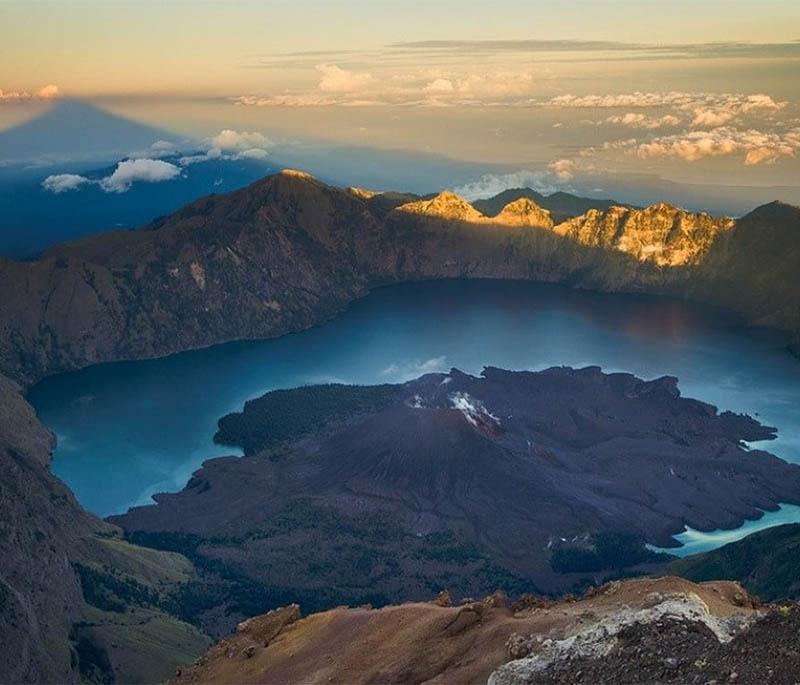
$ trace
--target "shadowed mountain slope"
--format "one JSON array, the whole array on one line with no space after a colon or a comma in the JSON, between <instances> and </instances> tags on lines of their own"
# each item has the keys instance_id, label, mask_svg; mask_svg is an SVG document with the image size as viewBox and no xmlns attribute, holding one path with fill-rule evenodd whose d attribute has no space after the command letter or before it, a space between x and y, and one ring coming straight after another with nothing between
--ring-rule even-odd
<instances>
[{"instance_id":1,"label":"shadowed mountain slope","mask_svg":"<svg viewBox=\"0 0 800 685\"><path fill-rule=\"evenodd\" d=\"M679 295L729 305L755 319L794 330L800 328L793 291L783 280L765 279L746 238L761 224L757 214L736 224L658 204L645 210L613 209L549 228L544 211L532 205L508 207L501 220L484 217L463 200L449 193L391 208L377 200L326 185L301 172L286 171L234 192L197 201L141 230L109 233L56 247L35 263L0 262L0 371L29 382L49 373L113 359L155 356L237 338L268 337L307 327L324 320L376 285L407 280L454 277L523 279L563 283L604 291L641 291ZM800 251L786 249L767 267L777 278L798 266ZM793 215L788 211L769 219L771 232L785 242L792 231ZM735 302L727 294L730 268L740 274Z\"/></svg>"},{"instance_id":2,"label":"shadowed mountain slope","mask_svg":"<svg viewBox=\"0 0 800 685\"><path fill-rule=\"evenodd\" d=\"M673 562L669 568L675 574L698 581L712 578L737 580L763 600L772 601L800 597L800 524L786 524L766 529L752 534L743 539L705 553L695 555Z\"/></svg>"}]
</instances>

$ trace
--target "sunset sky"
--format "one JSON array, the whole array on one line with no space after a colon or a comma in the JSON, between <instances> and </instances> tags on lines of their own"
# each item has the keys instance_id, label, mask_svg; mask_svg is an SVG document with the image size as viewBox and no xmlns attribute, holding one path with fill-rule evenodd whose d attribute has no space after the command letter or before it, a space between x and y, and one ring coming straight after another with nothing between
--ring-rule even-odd
<instances>
[{"instance_id":1,"label":"sunset sky","mask_svg":"<svg viewBox=\"0 0 800 685\"><path fill-rule=\"evenodd\" d=\"M0 129L23 122L64 97L87 99L111 111L200 140L226 129L259 132L274 141L321 141L415 151L545 173L555 182L611 173L656 174L676 181L752 185L795 185L800 169L800 1L756 0L537 2L406 1L399 13L396 2L296 0L145 1L107 0L15 1L0 1Z\"/></svg>"}]
</instances>

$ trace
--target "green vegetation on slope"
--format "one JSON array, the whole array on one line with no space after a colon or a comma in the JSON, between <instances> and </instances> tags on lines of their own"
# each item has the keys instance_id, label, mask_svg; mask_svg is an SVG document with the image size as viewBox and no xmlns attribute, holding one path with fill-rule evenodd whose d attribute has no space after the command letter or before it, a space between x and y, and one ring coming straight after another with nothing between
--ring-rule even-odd
<instances>
[{"instance_id":1,"label":"green vegetation on slope","mask_svg":"<svg viewBox=\"0 0 800 685\"><path fill-rule=\"evenodd\" d=\"M307 614L343 605L355 606L367 603L380 606L410 599L429 599L445 588L456 596L478 596L500 589L512 595L538 590L530 579L521 577L493 562L490 554L450 530L420 536L410 532L386 512L374 511L352 517L340 514L309 499L294 500L257 530L240 537L206 538L179 532L131 532L128 537L138 544L179 552L192 560L199 572L198 580L184 584L174 598L182 619L199 626L210 616L219 635L219 613L227 614L234 622L297 601ZM268 546L274 551L268 563L250 564L250 550Z\"/></svg>"},{"instance_id":2,"label":"green vegetation on slope","mask_svg":"<svg viewBox=\"0 0 800 685\"><path fill-rule=\"evenodd\" d=\"M710 552L690 556L671 563L665 571L699 582L720 579L736 580L742 583L747 590L759 596L762 600L771 601L800 597L800 524L785 524L760 531Z\"/></svg>"},{"instance_id":3,"label":"green vegetation on slope","mask_svg":"<svg viewBox=\"0 0 800 685\"><path fill-rule=\"evenodd\" d=\"M177 599L186 584L196 577L190 561L179 554L140 547L117 538L97 536L91 542L92 549L91 560L73 563L87 605L72 627L70 636L81 678L87 682L152 683L162 682L174 674L176 666L191 662L204 652L210 643L210 639L196 628L177 617Z\"/></svg>"},{"instance_id":4,"label":"green vegetation on slope","mask_svg":"<svg viewBox=\"0 0 800 685\"><path fill-rule=\"evenodd\" d=\"M594 535L585 543L560 545L554 549L550 562L552 569L559 573L590 573L606 570L618 570L644 563L658 563L666 560L670 556L648 550L639 536L625 533L606 532Z\"/></svg>"},{"instance_id":5,"label":"green vegetation on slope","mask_svg":"<svg viewBox=\"0 0 800 685\"><path fill-rule=\"evenodd\" d=\"M226 415L219 420L219 429L214 438L217 443L241 446L247 455L275 447L287 441L296 439L313 432L328 424L355 416L377 412L395 400L401 391L401 386L387 384L372 386L330 384L304 387L290 390L275 390L246 403L243 411Z\"/></svg>"}]
</instances>

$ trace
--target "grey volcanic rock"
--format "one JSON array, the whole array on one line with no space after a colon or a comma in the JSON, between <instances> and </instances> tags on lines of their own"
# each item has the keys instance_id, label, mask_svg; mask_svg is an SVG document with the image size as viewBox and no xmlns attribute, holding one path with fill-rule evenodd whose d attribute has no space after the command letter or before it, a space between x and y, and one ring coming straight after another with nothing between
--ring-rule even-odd
<instances>
[{"instance_id":1,"label":"grey volcanic rock","mask_svg":"<svg viewBox=\"0 0 800 685\"><path fill-rule=\"evenodd\" d=\"M557 573L550 564L554 544L615 532L666 546L685 524L702 529L734 526L783 501L800 502L800 469L767 453L743 448L740 442L772 438L774 431L745 416L719 412L708 404L680 397L674 377L646 382L627 374L604 374L596 366L578 370L559 367L536 373L487 368L480 378L458 372L432 374L399 386L322 386L270 393L220 421L220 441L245 445L248 456L207 461L181 493L157 495L157 502L112 519L137 540L171 545L180 540L193 540L195 558L203 567L219 565L256 582L302 595L319 586L353 593L330 596L328 605L363 601L368 591L387 601L423 597L445 577L448 589L473 596L502 587L511 591L524 585L546 591L568 590L580 576ZM353 566L365 539L372 540L364 567ZM370 521L381 521L382 538L370 526Z\"/></svg>"}]
</instances>

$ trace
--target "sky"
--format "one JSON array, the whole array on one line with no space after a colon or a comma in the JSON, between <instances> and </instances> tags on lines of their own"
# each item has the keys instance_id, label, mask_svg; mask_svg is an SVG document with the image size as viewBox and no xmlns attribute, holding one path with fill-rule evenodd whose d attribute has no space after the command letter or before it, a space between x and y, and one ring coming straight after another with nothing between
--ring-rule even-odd
<instances>
[{"instance_id":1,"label":"sky","mask_svg":"<svg viewBox=\"0 0 800 685\"><path fill-rule=\"evenodd\" d=\"M225 130L259 134L274 142L313 141L412 151L507 167L511 173L545 176L548 184L598 181L611 175L645 175L682 183L760 186L800 186L800 3L796 0L604 0L561 2L436 0L399 2L347 0L199 0L0 0L0 130L40 114L61 98L82 98L114 112L200 140L210 140Z\"/></svg>"}]
</instances>

